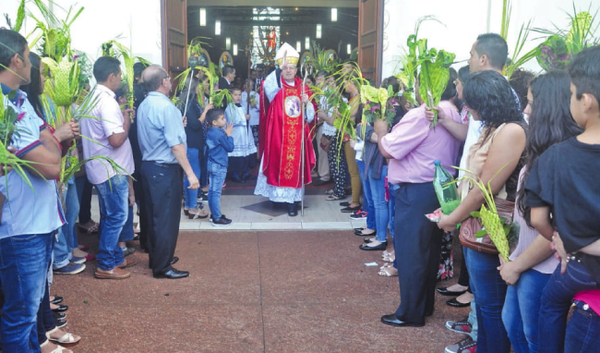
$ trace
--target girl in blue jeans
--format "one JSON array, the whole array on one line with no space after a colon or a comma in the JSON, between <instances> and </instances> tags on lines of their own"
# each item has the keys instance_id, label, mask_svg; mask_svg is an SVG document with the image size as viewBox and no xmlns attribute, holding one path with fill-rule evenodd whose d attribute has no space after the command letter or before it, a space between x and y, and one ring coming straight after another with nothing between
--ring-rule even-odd
<instances>
[{"instance_id":1,"label":"girl in blue jeans","mask_svg":"<svg viewBox=\"0 0 600 353\"><path fill-rule=\"evenodd\" d=\"M531 82L527 96L528 103L524 111L529 117L529 136L526 146L527 161L521 172L517 198L514 214L514 220L519 225L520 231L518 243L510 258L511 262L503 263L500 268L500 274L509 286L507 292L502 314L502 318L515 353L528 352L537 353L539 349L538 334L538 325L541 300L541 294L558 262L554 257L550 242L540 235L526 223L524 216L531 210L524 205L524 198L526 177L537 158L550 146L579 134L581 130L573 119L569 111L570 97L570 78L565 71L555 71L539 76Z\"/></svg>"},{"instance_id":2,"label":"girl in blue jeans","mask_svg":"<svg viewBox=\"0 0 600 353\"><path fill-rule=\"evenodd\" d=\"M598 257L583 254L582 250L595 243L600 239L598 232L600 225L600 206L597 201L600 197L600 186L596 177L600 171L600 161L597 157L600 152L600 109L599 104L600 88L597 84L600 79L600 47L593 47L581 51L570 64L569 73L571 84L570 111L577 124L584 129L582 133L563 142L551 146L537 159L532 167L525 185L525 205L531 208L530 221L537 231L548 240L553 239L558 253L568 261L568 266L558 266L542 292L539 322L540 352L563 352L567 315L573 296L579 291L598 288ZM556 230L561 236L554 236Z\"/></svg>"}]
</instances>

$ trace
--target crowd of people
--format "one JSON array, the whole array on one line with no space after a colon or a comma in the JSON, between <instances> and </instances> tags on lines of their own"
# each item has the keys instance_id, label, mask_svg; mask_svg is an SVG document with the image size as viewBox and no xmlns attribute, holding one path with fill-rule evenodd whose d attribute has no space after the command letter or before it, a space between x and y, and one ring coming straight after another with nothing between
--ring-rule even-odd
<instances>
[{"instance_id":1,"label":"crowd of people","mask_svg":"<svg viewBox=\"0 0 600 353\"><path fill-rule=\"evenodd\" d=\"M585 49L574 58L567 70L536 75L519 69L508 79L501 74L509 53L506 42L498 34L481 34L473 44L468 64L457 71L449 68L450 78L436 108L410 101L403 93L407 88L394 76L377 85L390 90L391 119L365 120L361 86L367 84L355 62L345 62L334 72L318 71L315 76L300 77L298 70L299 53L285 43L276 54L278 67L263 77L255 71L244 81L238 79L234 66L225 66L216 88L203 70L190 70L174 105L172 78L160 65L135 64L134 107L126 107L120 60L103 55L93 63L93 119L55 123L49 99L44 94L43 64L38 55L29 52L27 40L16 32L0 29L0 80L6 104L19 114L9 152L30 164L22 175L6 167L2 169L0 228L0 286L3 301L0 343L3 352L72 352L62 346L77 343L82 337L65 331L67 307L59 295L49 295L53 275L73 275L84 271L87 261L96 260L95 278L120 281L132 276L127 269L137 265L126 242L137 240L148 254L154 278L182 279L190 273L173 268L182 208L190 219L209 218L214 226L226 226L234 222L221 212L221 194L227 180L238 183L256 180L255 194L287 207L288 216L297 217L306 185L331 185L322 201L339 202L342 212L367 222L353 233L364 238L359 247L363 251L382 251L381 276L399 278L400 305L393 313L381 316L382 323L396 327L423 326L434 312L435 293L457 297L448 301L449 306L471 307L468 318L445 322L447 329L468 335L445 352L560 352L592 352L599 346L600 294L598 287L600 237L596 235L600 189L594 179L600 142L600 46ZM482 228L474 214L484 203L484 196L473 180L489 185L499 208L506 205L519 237L511 245L510 262L467 239ZM433 185L435 161L458 178L459 206L449 214L443 214ZM67 151L87 161L84 168L64 184L56 181L61 171L61 159ZM463 256L458 284L437 288L437 282L454 277L452 245L455 236L460 238ZM80 232L99 233L99 245L95 255L78 242L76 224ZM97 189L101 222L97 223L90 218L91 188ZM232 100L216 106L210 94L215 89L227 89ZM349 119L352 132L340 126L341 119ZM139 224L134 226L134 205L138 204ZM438 222L429 221L425 214L438 214ZM567 325L567 315L572 304L575 310ZM69 148L75 139L78 149Z\"/></svg>"}]
</instances>

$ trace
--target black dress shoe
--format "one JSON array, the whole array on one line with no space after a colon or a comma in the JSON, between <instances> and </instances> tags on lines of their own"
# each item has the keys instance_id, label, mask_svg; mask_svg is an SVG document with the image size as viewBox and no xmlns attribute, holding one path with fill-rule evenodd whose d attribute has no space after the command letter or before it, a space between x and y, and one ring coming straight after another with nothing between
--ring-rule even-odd
<instances>
[{"instance_id":1,"label":"black dress shoe","mask_svg":"<svg viewBox=\"0 0 600 353\"><path fill-rule=\"evenodd\" d=\"M178 279L188 277L190 272L186 271L181 271L174 268L170 270L166 272L155 275L153 275L155 279L156 278Z\"/></svg>"},{"instance_id":2,"label":"black dress shoe","mask_svg":"<svg viewBox=\"0 0 600 353\"><path fill-rule=\"evenodd\" d=\"M179 258L175 256L174 256L170 263L170 265L173 265L179 261Z\"/></svg>"},{"instance_id":3,"label":"black dress shoe","mask_svg":"<svg viewBox=\"0 0 600 353\"><path fill-rule=\"evenodd\" d=\"M341 203L340 201L339 206L345 207L348 207L350 204L350 202L346 201L342 202ZM355 228L355 230L358 229L363 229L361 228Z\"/></svg>"},{"instance_id":4,"label":"black dress shoe","mask_svg":"<svg viewBox=\"0 0 600 353\"><path fill-rule=\"evenodd\" d=\"M359 248L362 250L370 251L381 250L385 250L387 247L387 242L382 242L382 243L376 246L369 246L369 243L365 243L360 245Z\"/></svg>"},{"instance_id":5,"label":"black dress shoe","mask_svg":"<svg viewBox=\"0 0 600 353\"><path fill-rule=\"evenodd\" d=\"M62 302L63 301L63 297L59 296L57 296L55 295L53 300L50 301L50 303L54 304L58 304Z\"/></svg>"},{"instance_id":6,"label":"black dress shoe","mask_svg":"<svg viewBox=\"0 0 600 353\"><path fill-rule=\"evenodd\" d=\"M424 326L424 323L416 323L404 321L398 319L395 314L388 314L390 315L385 315L381 317L381 322L387 325L399 327L420 327Z\"/></svg>"},{"instance_id":7,"label":"black dress shoe","mask_svg":"<svg viewBox=\"0 0 600 353\"><path fill-rule=\"evenodd\" d=\"M450 291L446 288L448 287L441 287L436 289L436 291L442 295L449 296L457 296L462 294L466 292L468 290L458 291Z\"/></svg>"},{"instance_id":8,"label":"black dress shoe","mask_svg":"<svg viewBox=\"0 0 600 353\"><path fill-rule=\"evenodd\" d=\"M59 312L64 312L68 310L68 306L66 305L62 305L62 304L57 307L58 308L52 309L52 311Z\"/></svg>"},{"instance_id":9,"label":"black dress shoe","mask_svg":"<svg viewBox=\"0 0 600 353\"><path fill-rule=\"evenodd\" d=\"M458 299L455 298L453 298L447 301L446 302L447 305L455 307L465 307L470 306L470 302L466 303L462 303L456 300Z\"/></svg>"},{"instance_id":10,"label":"black dress shoe","mask_svg":"<svg viewBox=\"0 0 600 353\"><path fill-rule=\"evenodd\" d=\"M294 217L298 215L297 207L295 203L291 204L288 204L288 214L290 217Z\"/></svg>"}]
</instances>

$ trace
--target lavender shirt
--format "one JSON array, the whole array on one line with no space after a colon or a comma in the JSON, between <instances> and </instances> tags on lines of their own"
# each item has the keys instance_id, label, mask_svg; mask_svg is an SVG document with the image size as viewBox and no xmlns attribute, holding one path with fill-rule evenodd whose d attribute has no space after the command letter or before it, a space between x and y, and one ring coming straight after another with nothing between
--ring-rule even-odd
<instances>
[{"instance_id":1,"label":"lavender shirt","mask_svg":"<svg viewBox=\"0 0 600 353\"><path fill-rule=\"evenodd\" d=\"M517 223L519 227L519 236L517 246L511 254L509 258L512 262L528 248L538 235L538 232L534 229L528 227L526 221L520 214L518 207L518 196L515 202L513 221ZM552 274L560 262L553 256L550 257L531 268L543 274ZM518 189L524 187L522 179L525 171L525 166L520 170Z\"/></svg>"},{"instance_id":2,"label":"lavender shirt","mask_svg":"<svg viewBox=\"0 0 600 353\"><path fill-rule=\"evenodd\" d=\"M451 167L456 161L461 142L456 139L439 123L433 130L425 116L425 104L409 111L394 127L391 132L382 138L381 145L385 151L394 158L389 161L388 174L388 179L391 184L406 183L423 183L433 181L435 160L440 160L442 166L455 175L455 170ZM453 109L451 103L442 100L439 105L449 117L457 123L461 123L460 113Z\"/></svg>"},{"instance_id":3,"label":"lavender shirt","mask_svg":"<svg viewBox=\"0 0 600 353\"><path fill-rule=\"evenodd\" d=\"M107 138L114 134L124 132L123 124L124 118L113 91L102 85L97 85L92 93L97 97L97 103L89 114L100 119L95 119L85 118L80 121L81 134L86 136L99 143L99 144L90 141L86 139L82 139L83 150L84 158L86 159L97 156L104 156L110 158L131 175L134 170L134 165L131 146L129 139L126 139L122 145L116 148L111 146ZM101 184L118 174L107 161L101 159L97 159L86 162L85 166L88 179L92 184Z\"/></svg>"}]
</instances>

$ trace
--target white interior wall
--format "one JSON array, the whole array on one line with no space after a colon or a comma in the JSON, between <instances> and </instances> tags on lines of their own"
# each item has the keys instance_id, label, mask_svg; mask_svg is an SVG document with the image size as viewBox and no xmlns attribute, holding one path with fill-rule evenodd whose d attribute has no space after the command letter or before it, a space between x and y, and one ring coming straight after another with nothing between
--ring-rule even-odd
<instances>
[{"instance_id":1,"label":"white interior wall","mask_svg":"<svg viewBox=\"0 0 600 353\"><path fill-rule=\"evenodd\" d=\"M428 39L428 46L446 50L456 54L455 69L464 66L469 57L470 48L478 35L489 31L498 33L501 27L502 7L502 0L460 0L454 1L432 0L406 1L400 0L385 0L385 8L383 65L382 78L390 76L398 69L398 62L406 47L406 38L414 32L414 27L418 18L428 15L434 15L444 25L431 21L422 23L418 37ZM512 0L513 7L508 36L509 58L512 54L521 25L532 19L532 27L553 29L553 23L562 28L567 28L569 24L568 16L565 11L572 13L573 2L578 11L587 10L591 4L593 12L600 8L598 1L590 0ZM527 52L541 42L537 33L531 33L527 44L521 53ZM535 59L524 66L537 73L540 69ZM490 19L488 24L488 9ZM600 37L598 32L595 37Z\"/></svg>"},{"instance_id":2,"label":"white interior wall","mask_svg":"<svg viewBox=\"0 0 600 353\"><path fill-rule=\"evenodd\" d=\"M127 46L131 46L134 55L142 57L153 63L162 65L160 0L60 0L55 2L54 11L59 19L64 19L69 6L74 5L85 8L73 25L71 30L72 40L72 48L85 52L92 61L101 56L101 44L110 40L115 39ZM14 23L18 7L20 0L2 0L1 14L8 13ZM35 20L27 18L21 33L28 34L35 28ZM31 10L38 17L36 7L30 2L26 2L26 9ZM0 27L6 26L4 15L0 20Z\"/></svg>"}]
</instances>

